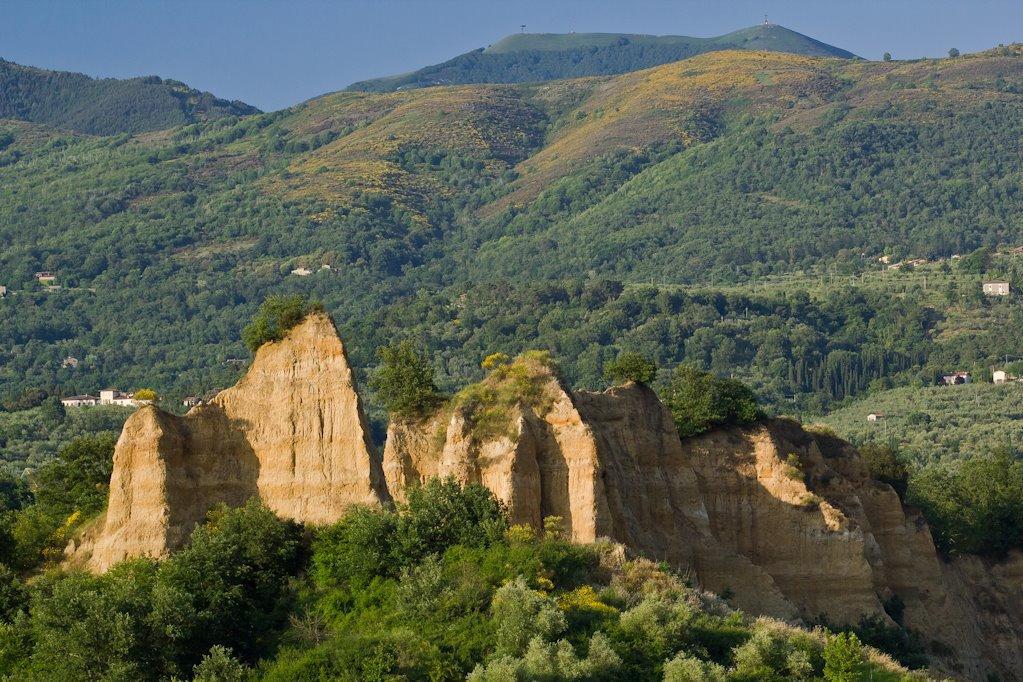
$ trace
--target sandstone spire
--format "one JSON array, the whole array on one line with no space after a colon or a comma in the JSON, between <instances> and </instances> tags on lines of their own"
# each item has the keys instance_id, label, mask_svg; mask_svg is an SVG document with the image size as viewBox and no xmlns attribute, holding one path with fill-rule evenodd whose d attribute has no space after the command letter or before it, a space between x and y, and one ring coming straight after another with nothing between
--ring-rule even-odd
<instances>
[{"instance_id":1,"label":"sandstone spire","mask_svg":"<svg viewBox=\"0 0 1023 682\"><path fill-rule=\"evenodd\" d=\"M92 547L87 542L77 554L81 558L91 550L90 567L101 571L125 557L162 556L182 544L211 507L220 503L238 506L254 496L283 517L311 523L325 523L337 520L348 506L355 503L378 503L387 498L379 463L374 457L369 433L346 353L328 316L313 313L278 342L260 347L249 370L237 385L218 394L210 403L195 407L182 418L150 406L140 409L127 421L116 447L107 513Z\"/></svg>"}]
</instances>

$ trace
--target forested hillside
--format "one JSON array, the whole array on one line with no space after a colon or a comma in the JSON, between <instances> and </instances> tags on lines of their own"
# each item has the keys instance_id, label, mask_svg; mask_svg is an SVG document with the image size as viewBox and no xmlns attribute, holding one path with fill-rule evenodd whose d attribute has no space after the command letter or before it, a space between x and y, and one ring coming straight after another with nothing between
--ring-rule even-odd
<instances>
[{"instance_id":1,"label":"forested hillside","mask_svg":"<svg viewBox=\"0 0 1023 682\"><path fill-rule=\"evenodd\" d=\"M219 99L210 93L193 89L182 83L153 76L120 80L111 78L95 79L82 74L47 70L23 66L0 59L0 119L7 118L46 124L59 128L88 134L107 135L155 130L231 115L244 115L256 113L257 109L242 102Z\"/></svg>"},{"instance_id":2,"label":"forested hillside","mask_svg":"<svg viewBox=\"0 0 1023 682\"><path fill-rule=\"evenodd\" d=\"M668 63L711 51L737 49L772 51L811 56L853 58L854 54L777 25L764 23L720 36L706 38L666 35L662 36L600 33L542 34L513 34L492 45L457 56L443 63L422 68L411 73L358 82L350 86L350 90L385 92L429 86L474 83L513 83L536 82L558 79L618 74Z\"/></svg>"},{"instance_id":3,"label":"forested hillside","mask_svg":"<svg viewBox=\"0 0 1023 682\"><path fill-rule=\"evenodd\" d=\"M1008 277L1018 284L1015 256L991 254L1023 242L1023 179L1018 161L1023 118L1023 52L1016 46L954 59L907 62L866 62L749 51L717 52L621 76L528 85L478 85L382 93L336 92L287 111L206 121L148 134L80 137L32 123L4 122L0 132L0 282L10 290L0 302L0 393L11 409L57 394L149 386L174 399L230 384L249 355L237 332L267 294L295 291L320 300L338 323L357 368L376 365L376 347L407 336L430 351L444 389L480 378L479 362L491 352L547 347L564 360L565 372L576 386L603 386L603 365L624 350L639 350L656 359L663 375L682 361L750 382L775 412L817 412L869 388L932 380L943 371L1022 353L1015 305L982 298L977 288L984 277ZM925 268L888 271L882 257L931 259ZM43 288L33 276L51 270L60 289ZM933 267L930 281L913 279Z\"/></svg>"}]
</instances>

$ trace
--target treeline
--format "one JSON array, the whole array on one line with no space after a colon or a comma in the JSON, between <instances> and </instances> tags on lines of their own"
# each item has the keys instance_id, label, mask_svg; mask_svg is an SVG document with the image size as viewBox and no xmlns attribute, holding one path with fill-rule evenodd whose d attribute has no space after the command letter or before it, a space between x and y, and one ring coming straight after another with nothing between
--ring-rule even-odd
<instances>
[{"instance_id":1,"label":"treeline","mask_svg":"<svg viewBox=\"0 0 1023 682\"><path fill-rule=\"evenodd\" d=\"M566 541L560 518L548 517L542 531L508 524L503 506L482 486L435 480L410 491L408 502L393 508L355 508L334 526L302 529L253 502L239 509L216 509L192 535L189 545L166 560L126 560L101 576L54 568L28 582L0 562L0 676L12 679L186 679L240 682L244 680L393 679L551 680L824 678L832 681L906 673L895 664L862 645L856 635L804 630L742 615L715 596L692 589L668 567L641 559L625 561L607 545L576 545Z\"/></svg>"},{"instance_id":2,"label":"treeline","mask_svg":"<svg viewBox=\"0 0 1023 682\"><path fill-rule=\"evenodd\" d=\"M218 99L210 93L194 90L179 82L153 76L123 80L113 79L94 79L82 74L45 70L22 66L0 59L0 117L42 123L67 130L96 135L112 135L164 129L201 120L256 113L257 109L241 102Z\"/></svg>"}]
</instances>

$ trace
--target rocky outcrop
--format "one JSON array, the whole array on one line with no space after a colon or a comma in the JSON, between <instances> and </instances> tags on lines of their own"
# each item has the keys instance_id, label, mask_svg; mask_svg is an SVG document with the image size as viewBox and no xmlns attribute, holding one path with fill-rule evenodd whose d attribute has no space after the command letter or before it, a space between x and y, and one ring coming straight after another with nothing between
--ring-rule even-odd
<instances>
[{"instance_id":1,"label":"rocky outcrop","mask_svg":"<svg viewBox=\"0 0 1023 682\"><path fill-rule=\"evenodd\" d=\"M180 418L148 405L128 419L116 446L107 513L94 538L73 551L77 559L100 571L123 559L138 556L162 556L181 545L210 508L218 504L240 505L255 497L283 517L311 523L333 522L353 503L378 503L387 498L382 473L373 453L352 370L332 322L324 315L310 315L281 341L260 347L247 374L234 386Z\"/></svg>"},{"instance_id":2,"label":"rocky outcrop","mask_svg":"<svg viewBox=\"0 0 1023 682\"><path fill-rule=\"evenodd\" d=\"M567 391L550 370L536 364L527 368L542 396L507 407L508 428L501 433L476 428L481 406L468 400L420 422L392 422L383 458L388 487L399 500L407 487L439 475L487 485L507 504L513 522L539 526L546 515L561 516L573 539L584 542L607 536L639 554L669 562L711 590L729 595L744 611L848 625L870 617L895 625L884 604L922 637L938 666L950 674L977 680L994 673L1003 679L1023 679L1020 643L1023 638L1023 557L994 565L974 558L946 562L937 555L928 527L917 512L905 508L891 487L873 480L852 446L828 434L809 432L793 421L771 420L746 427L723 429L681 442L670 414L650 389L635 383L600 393ZM899 601L905 605L904 614L889 606Z\"/></svg>"},{"instance_id":3,"label":"rocky outcrop","mask_svg":"<svg viewBox=\"0 0 1023 682\"><path fill-rule=\"evenodd\" d=\"M381 462L374 457L350 367L329 318L313 315L280 342L263 346L240 383L180 418L146 406L128 420L116 448L108 511L93 540L85 539L72 553L97 571L131 556L161 556L181 545L213 504L240 505L254 496L283 516L311 523L334 522L352 504L404 500L408 489L436 476L483 484L507 505L512 523L541 527L546 516L559 516L572 539L583 543L610 537L638 554L669 563L747 611L785 618L853 624L868 616L893 625L893 614L921 635L935 661L955 677L1023 679L1023 555L997 563L971 557L948 561L938 556L925 520L903 505L891 487L873 480L853 446L827 434L808 431L793 421L769 420L746 427L723 429L681 442L670 413L649 388L636 383L599 393L567 390L544 354L528 354L465 390L432 416L391 422Z\"/></svg>"}]
</instances>

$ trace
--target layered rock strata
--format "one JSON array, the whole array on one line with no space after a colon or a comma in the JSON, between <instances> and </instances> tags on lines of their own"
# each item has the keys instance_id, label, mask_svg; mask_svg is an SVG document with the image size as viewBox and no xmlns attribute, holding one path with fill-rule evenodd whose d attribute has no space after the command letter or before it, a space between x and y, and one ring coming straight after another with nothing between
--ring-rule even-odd
<instances>
[{"instance_id":1,"label":"layered rock strata","mask_svg":"<svg viewBox=\"0 0 1023 682\"><path fill-rule=\"evenodd\" d=\"M94 539L75 549L76 557L99 571L125 558L141 556L159 557L182 545L210 508L221 503L236 507L255 497L282 517L315 524L335 521L353 503L376 504L388 499L378 458L374 457L351 366L331 321L324 315L311 315L281 341L262 346L245 376L234 386L180 417L148 405L129 417L116 446L108 507Z\"/></svg>"}]
</instances>

